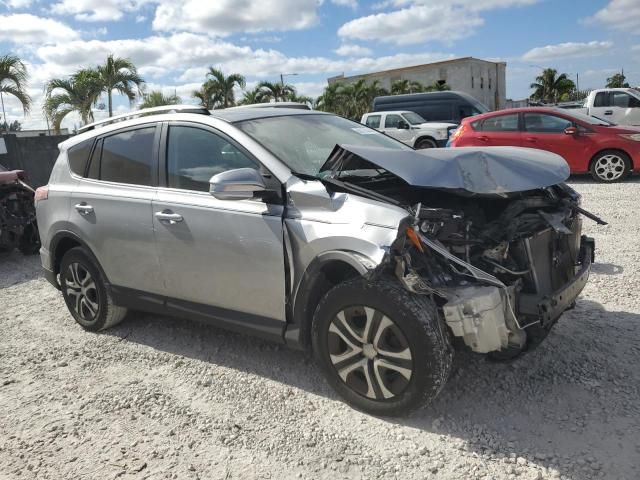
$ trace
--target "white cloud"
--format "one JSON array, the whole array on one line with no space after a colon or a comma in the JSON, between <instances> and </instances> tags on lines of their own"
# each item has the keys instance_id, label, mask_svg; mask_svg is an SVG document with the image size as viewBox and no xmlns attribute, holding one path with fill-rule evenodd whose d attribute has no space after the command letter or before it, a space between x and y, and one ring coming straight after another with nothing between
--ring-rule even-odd
<instances>
[{"instance_id":1,"label":"white cloud","mask_svg":"<svg viewBox=\"0 0 640 480\"><path fill-rule=\"evenodd\" d=\"M18 45L31 44L50 44L60 41L62 42L76 39L78 35L75 31L68 27L64 24L54 20L35 16L30 14L14 14L10 15L0 15L0 41L7 41L12 42Z\"/></svg>"},{"instance_id":2,"label":"white cloud","mask_svg":"<svg viewBox=\"0 0 640 480\"><path fill-rule=\"evenodd\" d=\"M436 41L447 44L473 34L476 28L484 24L484 20L478 13L488 10L529 5L536 3L540 0L450 0L446 2L436 2L432 0L387 0L371 6L376 10L397 9L387 12L374 14L354 19L341 26L337 33L342 37L363 40L389 41L401 45L413 44L431 41Z\"/></svg>"},{"instance_id":3,"label":"white cloud","mask_svg":"<svg viewBox=\"0 0 640 480\"><path fill-rule=\"evenodd\" d=\"M337 49L333 51L340 56L366 56L371 55L372 52L371 49L357 45L351 44L343 44Z\"/></svg>"},{"instance_id":4,"label":"white cloud","mask_svg":"<svg viewBox=\"0 0 640 480\"><path fill-rule=\"evenodd\" d=\"M146 19L147 18L143 15L137 15L135 19L135 22L138 23L144 22Z\"/></svg>"},{"instance_id":5,"label":"white cloud","mask_svg":"<svg viewBox=\"0 0 640 480\"><path fill-rule=\"evenodd\" d=\"M7 0L3 1L0 1L0 4L4 4L8 7L14 9L21 9L29 7L33 2L33 0Z\"/></svg>"},{"instance_id":6,"label":"white cloud","mask_svg":"<svg viewBox=\"0 0 640 480\"><path fill-rule=\"evenodd\" d=\"M587 19L587 23L601 23L606 25L615 29L629 31L635 34L640 27L640 2L637 0L610 0L607 6L598 11L595 15Z\"/></svg>"},{"instance_id":7,"label":"white cloud","mask_svg":"<svg viewBox=\"0 0 640 480\"><path fill-rule=\"evenodd\" d=\"M355 10L358 6L358 0L331 0L331 3L335 4L335 5L347 7L351 8Z\"/></svg>"},{"instance_id":8,"label":"white cloud","mask_svg":"<svg viewBox=\"0 0 640 480\"><path fill-rule=\"evenodd\" d=\"M401 45L413 44L430 41L449 42L463 38L470 35L474 28L483 24L483 19L467 10L443 5L415 5L388 13L381 13L358 18L342 25L338 31L338 35L345 38L391 42Z\"/></svg>"},{"instance_id":9,"label":"white cloud","mask_svg":"<svg viewBox=\"0 0 640 480\"><path fill-rule=\"evenodd\" d=\"M131 12L136 11L142 7L145 3L149 3L154 0L63 0L52 5L51 9L52 13L60 15L73 15L76 20L92 22L105 21L113 21L120 20L123 16L125 12Z\"/></svg>"},{"instance_id":10,"label":"white cloud","mask_svg":"<svg viewBox=\"0 0 640 480\"><path fill-rule=\"evenodd\" d=\"M592 41L587 43L574 42L570 42L534 48L528 51L522 56L522 60L527 61L536 61L553 60L559 58L565 58L588 57L605 53L614 45L609 41Z\"/></svg>"},{"instance_id":11,"label":"white cloud","mask_svg":"<svg viewBox=\"0 0 640 480\"><path fill-rule=\"evenodd\" d=\"M163 31L183 31L198 32L222 36L237 32L245 32L249 33L271 31L297 30L307 28L318 22L317 9L322 0L263 0L259 2L252 0L219 0L204 2L197 0L187 0L180 3L167 2L160 4L156 10L153 22L153 29Z\"/></svg>"}]
</instances>

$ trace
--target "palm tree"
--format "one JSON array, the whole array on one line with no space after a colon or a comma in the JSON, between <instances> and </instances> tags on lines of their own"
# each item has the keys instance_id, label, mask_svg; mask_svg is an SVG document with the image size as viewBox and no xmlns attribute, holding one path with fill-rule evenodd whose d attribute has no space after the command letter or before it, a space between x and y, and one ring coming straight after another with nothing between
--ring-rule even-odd
<instances>
[{"instance_id":1,"label":"palm tree","mask_svg":"<svg viewBox=\"0 0 640 480\"><path fill-rule=\"evenodd\" d=\"M530 84L530 88L534 89L534 93L529 98L547 103L555 103L564 95L570 94L575 88L574 82L568 78L567 74L563 73L559 75L556 69L550 68L545 68L541 75L537 76L535 82Z\"/></svg>"},{"instance_id":2,"label":"palm tree","mask_svg":"<svg viewBox=\"0 0 640 480\"><path fill-rule=\"evenodd\" d=\"M259 86L257 86L250 90L243 92L243 97L239 104L246 105L260 103L264 103L267 101L264 97L264 95Z\"/></svg>"},{"instance_id":3,"label":"palm tree","mask_svg":"<svg viewBox=\"0 0 640 480\"><path fill-rule=\"evenodd\" d=\"M204 83L199 90L194 90L191 96L199 100L200 105L204 107L209 110L213 109L217 107L221 104L221 98L216 94L207 89Z\"/></svg>"},{"instance_id":4,"label":"palm tree","mask_svg":"<svg viewBox=\"0 0 640 480\"><path fill-rule=\"evenodd\" d=\"M424 91L425 87L419 82L415 81L410 81L406 79L394 81L391 87L391 94L393 95L413 93L418 93Z\"/></svg>"},{"instance_id":5,"label":"palm tree","mask_svg":"<svg viewBox=\"0 0 640 480\"><path fill-rule=\"evenodd\" d=\"M225 76L221 70L211 66L207 74L207 79L203 85L203 89L209 92L209 96L216 96L220 98L221 108L227 108L235 105L235 101L234 88L237 86L241 88L245 87L246 83L245 79L242 75L235 73Z\"/></svg>"},{"instance_id":6,"label":"palm tree","mask_svg":"<svg viewBox=\"0 0 640 480\"><path fill-rule=\"evenodd\" d=\"M447 84L445 80L439 80L432 83L432 84L422 88L424 92L443 91L447 91L451 89L449 85Z\"/></svg>"},{"instance_id":7,"label":"palm tree","mask_svg":"<svg viewBox=\"0 0 640 480\"><path fill-rule=\"evenodd\" d=\"M166 96L160 90L155 90L143 95L144 101L139 105L139 109L147 108L156 107L167 105L175 105L181 103L181 99L175 94Z\"/></svg>"},{"instance_id":8,"label":"palm tree","mask_svg":"<svg viewBox=\"0 0 640 480\"><path fill-rule=\"evenodd\" d=\"M626 82L626 77L623 72L614 74L612 77L607 78L606 88L629 88L629 84L630 83Z\"/></svg>"},{"instance_id":9,"label":"palm tree","mask_svg":"<svg viewBox=\"0 0 640 480\"><path fill-rule=\"evenodd\" d=\"M258 88L263 96L262 99L269 101L274 100L275 102L284 101L288 101L291 97L296 95L296 90L294 86L290 84L285 84L274 82L263 81L258 84Z\"/></svg>"},{"instance_id":10,"label":"palm tree","mask_svg":"<svg viewBox=\"0 0 640 480\"><path fill-rule=\"evenodd\" d=\"M340 90L342 84L335 82L326 86L323 92L316 100L316 109L323 111L337 113L339 114Z\"/></svg>"},{"instance_id":11,"label":"palm tree","mask_svg":"<svg viewBox=\"0 0 640 480\"><path fill-rule=\"evenodd\" d=\"M78 112L84 125L94 120L92 106L96 104L102 92L102 84L98 73L92 69L84 69L77 72L68 79L51 79L45 86L45 101L43 109L46 116L52 121L54 130L59 133L61 123L65 116L72 112Z\"/></svg>"},{"instance_id":12,"label":"palm tree","mask_svg":"<svg viewBox=\"0 0 640 480\"><path fill-rule=\"evenodd\" d=\"M107 58L105 63L97 67L97 71L102 85L102 92L106 92L108 97L108 108L109 116L113 116L112 99L112 91L115 90L129 99L130 103L134 101L137 92L140 95L144 80L138 75L136 66L128 59L116 57L111 53Z\"/></svg>"},{"instance_id":13,"label":"palm tree","mask_svg":"<svg viewBox=\"0 0 640 480\"><path fill-rule=\"evenodd\" d=\"M31 105L31 99L27 92L27 85L28 73L25 65L17 56L9 55L0 56L0 96L4 93L14 96L22 105L24 113L28 113ZM3 110L3 121L6 121Z\"/></svg>"}]
</instances>

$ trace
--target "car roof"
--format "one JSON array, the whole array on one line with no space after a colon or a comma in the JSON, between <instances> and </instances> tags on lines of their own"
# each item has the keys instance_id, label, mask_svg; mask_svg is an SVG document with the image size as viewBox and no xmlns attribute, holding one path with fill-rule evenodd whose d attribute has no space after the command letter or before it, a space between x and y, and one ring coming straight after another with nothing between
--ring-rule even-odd
<instances>
[{"instance_id":1,"label":"car roof","mask_svg":"<svg viewBox=\"0 0 640 480\"><path fill-rule=\"evenodd\" d=\"M521 107L517 108L511 108L500 110L488 112L465 118L465 120L470 121L474 121L480 119L496 116L523 112L538 113L560 114L569 115L566 111L566 109L564 109L553 107Z\"/></svg>"},{"instance_id":2,"label":"car roof","mask_svg":"<svg viewBox=\"0 0 640 480\"><path fill-rule=\"evenodd\" d=\"M330 113L322 112L315 110L307 110L296 108L286 108L274 107L272 108L246 108L238 109L234 108L217 110L210 111L212 116L232 123L250 120L265 118L284 116L315 115L331 115Z\"/></svg>"},{"instance_id":3,"label":"car roof","mask_svg":"<svg viewBox=\"0 0 640 480\"><path fill-rule=\"evenodd\" d=\"M207 119L216 119L232 123L263 118L304 115L331 115L330 113L294 108L246 108L242 109L223 109L210 111L208 115L200 113L188 113L172 112L147 115L98 126L68 138L57 146L61 149L67 149L81 142L103 134L134 126L163 121L193 121L199 123L208 124Z\"/></svg>"}]
</instances>

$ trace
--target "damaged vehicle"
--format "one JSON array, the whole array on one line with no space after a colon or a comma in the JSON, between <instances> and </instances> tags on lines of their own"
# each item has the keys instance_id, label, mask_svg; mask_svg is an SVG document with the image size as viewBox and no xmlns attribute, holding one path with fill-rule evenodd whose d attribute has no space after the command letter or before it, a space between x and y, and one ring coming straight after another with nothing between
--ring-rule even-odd
<instances>
[{"instance_id":1,"label":"damaged vehicle","mask_svg":"<svg viewBox=\"0 0 640 480\"><path fill-rule=\"evenodd\" d=\"M572 308L588 278L595 242L581 234L582 217L605 223L580 207L580 196L565 183L569 169L562 157L541 151L511 147L416 150L367 127L330 114L273 108L199 111L192 106L172 106L140 111L84 127L79 135L63 142L48 185L37 190L36 205L42 243L41 256L46 277L62 294L73 318L88 331L102 330L119 322L133 309L204 321L312 352L329 383L350 405L376 415L401 415L434 399L448 380L455 349L464 348L499 359L512 358L541 342L565 310Z\"/></svg>"},{"instance_id":2,"label":"damaged vehicle","mask_svg":"<svg viewBox=\"0 0 640 480\"><path fill-rule=\"evenodd\" d=\"M0 253L9 252L17 248L24 254L28 255L37 253L40 247L40 243L36 221L36 214L34 204L34 190L27 184L25 175L22 170L9 170L0 164Z\"/></svg>"}]
</instances>

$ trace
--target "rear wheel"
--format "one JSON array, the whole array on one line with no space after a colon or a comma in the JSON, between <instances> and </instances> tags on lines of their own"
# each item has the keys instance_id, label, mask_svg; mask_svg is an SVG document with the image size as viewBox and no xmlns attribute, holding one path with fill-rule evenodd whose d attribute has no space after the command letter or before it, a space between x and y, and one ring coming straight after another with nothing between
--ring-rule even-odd
<instances>
[{"instance_id":1,"label":"rear wheel","mask_svg":"<svg viewBox=\"0 0 640 480\"><path fill-rule=\"evenodd\" d=\"M444 326L438 317L435 305L429 297L411 294L390 277L370 281L360 278L347 281L331 289L319 304L313 321L313 346L316 359L331 386L352 406L372 414L390 416L402 415L434 399L447 381L452 363L452 352Z\"/></svg>"},{"instance_id":2,"label":"rear wheel","mask_svg":"<svg viewBox=\"0 0 640 480\"><path fill-rule=\"evenodd\" d=\"M72 316L85 329L91 331L99 331L115 325L125 317L128 309L114 305L103 276L92 258L79 246L68 251L62 259L60 267L60 283L63 297Z\"/></svg>"},{"instance_id":3,"label":"rear wheel","mask_svg":"<svg viewBox=\"0 0 640 480\"><path fill-rule=\"evenodd\" d=\"M418 149L437 148L437 144L436 144L435 140L428 138L424 138L417 141L415 148Z\"/></svg>"},{"instance_id":4,"label":"rear wheel","mask_svg":"<svg viewBox=\"0 0 640 480\"><path fill-rule=\"evenodd\" d=\"M620 181L627 177L631 171L631 162L628 156L624 152L613 150L607 150L600 153L593 159L590 170L592 177L597 181L606 183L610 183Z\"/></svg>"}]
</instances>

